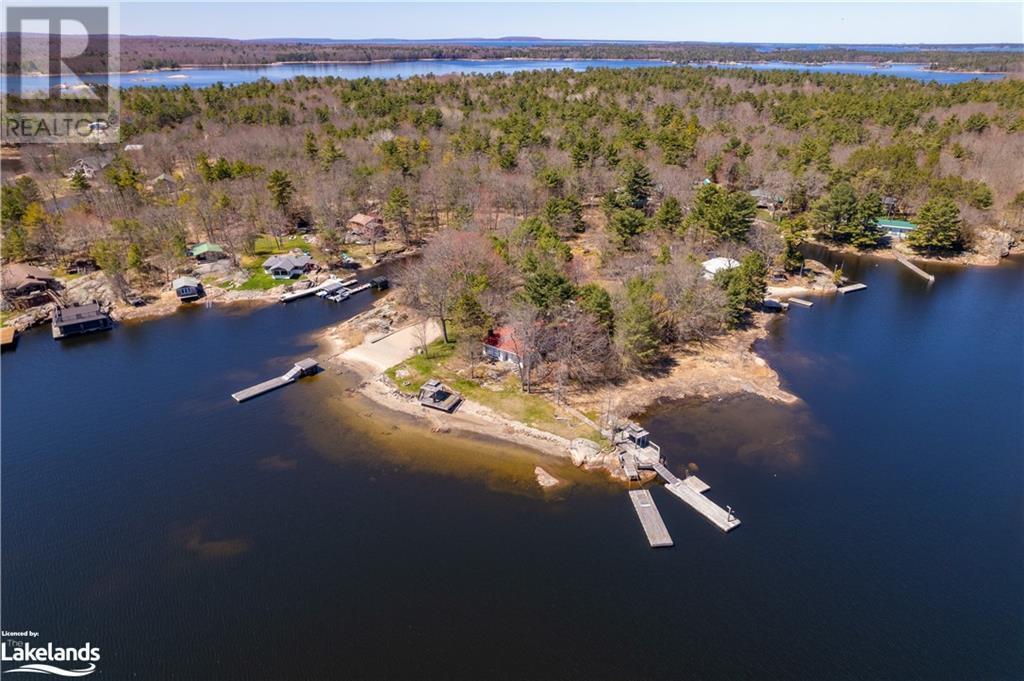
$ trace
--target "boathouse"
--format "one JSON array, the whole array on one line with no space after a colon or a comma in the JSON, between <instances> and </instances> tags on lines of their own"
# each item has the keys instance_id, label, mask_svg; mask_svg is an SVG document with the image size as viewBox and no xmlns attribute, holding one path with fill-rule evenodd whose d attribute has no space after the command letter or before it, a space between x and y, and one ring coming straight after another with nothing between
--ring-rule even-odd
<instances>
[{"instance_id":1,"label":"boathouse","mask_svg":"<svg viewBox=\"0 0 1024 681\"><path fill-rule=\"evenodd\" d=\"M187 276L183 276L175 279L172 283L172 287L181 302L191 302L199 299L205 296L205 292L202 283L196 278Z\"/></svg>"},{"instance_id":2,"label":"boathouse","mask_svg":"<svg viewBox=\"0 0 1024 681\"><path fill-rule=\"evenodd\" d=\"M489 331L482 343L484 356L493 360L510 363L519 366L523 364L519 353L521 349L515 337L512 327L499 327Z\"/></svg>"},{"instance_id":3,"label":"boathouse","mask_svg":"<svg viewBox=\"0 0 1024 681\"><path fill-rule=\"evenodd\" d=\"M113 327L113 323L109 316L95 303L54 308L51 324L53 339L61 339L70 336L108 330Z\"/></svg>"},{"instance_id":4,"label":"boathouse","mask_svg":"<svg viewBox=\"0 0 1024 681\"><path fill-rule=\"evenodd\" d=\"M311 266L313 261L311 257L303 253L283 255L273 255L266 259L262 266L265 272L270 275L275 279L288 279L295 278L305 273Z\"/></svg>"},{"instance_id":5,"label":"boathouse","mask_svg":"<svg viewBox=\"0 0 1024 681\"><path fill-rule=\"evenodd\" d=\"M389 286L389 281L387 277L383 276L379 276L371 279L370 284L373 289L379 291L387 289Z\"/></svg>"},{"instance_id":6,"label":"boathouse","mask_svg":"<svg viewBox=\"0 0 1024 681\"><path fill-rule=\"evenodd\" d=\"M908 234L916 229L917 225L908 221L889 219L880 219L876 221L878 226L888 237L902 240Z\"/></svg>"}]
</instances>

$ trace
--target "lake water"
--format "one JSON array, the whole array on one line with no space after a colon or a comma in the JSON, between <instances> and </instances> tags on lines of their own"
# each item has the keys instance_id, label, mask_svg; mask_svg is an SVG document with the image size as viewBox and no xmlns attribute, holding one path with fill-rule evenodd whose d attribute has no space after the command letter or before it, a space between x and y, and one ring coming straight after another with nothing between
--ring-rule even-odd
<instances>
[{"instance_id":1,"label":"lake water","mask_svg":"<svg viewBox=\"0 0 1024 681\"><path fill-rule=\"evenodd\" d=\"M908 78L925 82L933 81L942 84L952 84L976 80L989 81L1003 79L1004 73L976 73L930 70L927 64L894 63L890 65L882 66L865 63L832 63L817 65L788 62L765 62L763 63L723 63L713 65L719 68L734 69L752 69L758 71L781 70L796 70L811 73L827 73L857 75L875 75Z\"/></svg>"},{"instance_id":2,"label":"lake water","mask_svg":"<svg viewBox=\"0 0 1024 681\"><path fill-rule=\"evenodd\" d=\"M203 87L218 83L229 85L251 82L264 78L276 82L300 76L314 77L363 78L403 78L432 75L509 73L549 69L581 71L591 68L634 68L673 65L668 62L649 60L498 60L452 60L363 63L283 64L259 67L194 68L120 75L120 87L180 87L187 84L192 87ZM816 73L840 73L860 75L878 74L951 84L977 79L996 80L1004 76L996 73L980 74L928 70L925 64L896 64L882 69L871 64L837 63L818 66L785 62L766 62L749 64L716 64L722 68L738 68L800 70ZM71 86L78 83L70 78L25 77L21 78L4 76L0 92L8 92L8 87L20 86L25 91L43 90L61 83ZM86 82L98 82L96 77L84 76Z\"/></svg>"},{"instance_id":3,"label":"lake water","mask_svg":"<svg viewBox=\"0 0 1024 681\"><path fill-rule=\"evenodd\" d=\"M32 629L59 645L98 645L105 678L234 679L798 679L1016 679L1024 672L1024 431L1024 261L973 269L927 267L939 278L930 286L893 262L844 257L845 271L869 289L790 311L757 348L803 402L793 408L750 397L659 404L642 417L677 472L694 461L719 503L732 505L745 524L726 536L662 489L652 490L676 546L650 550L623 488L520 449L428 432L351 394L352 377L327 372L239 406L228 395L316 352L308 334L369 305L369 293L336 306L315 299L257 309L192 309L158 321L119 325L112 333L56 343L46 329L27 334L2 358L2 623L6 630ZM531 478L538 461L571 485L547 497Z\"/></svg>"}]
</instances>

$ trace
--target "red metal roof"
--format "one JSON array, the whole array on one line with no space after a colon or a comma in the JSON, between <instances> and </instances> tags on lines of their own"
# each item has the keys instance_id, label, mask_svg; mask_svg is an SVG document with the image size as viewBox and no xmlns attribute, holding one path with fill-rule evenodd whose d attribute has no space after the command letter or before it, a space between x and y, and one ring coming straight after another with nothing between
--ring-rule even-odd
<instances>
[{"instance_id":1,"label":"red metal roof","mask_svg":"<svg viewBox=\"0 0 1024 681\"><path fill-rule=\"evenodd\" d=\"M518 354L518 347L515 341L514 330L510 327L499 327L494 329L487 335L483 341L484 344L501 350Z\"/></svg>"}]
</instances>

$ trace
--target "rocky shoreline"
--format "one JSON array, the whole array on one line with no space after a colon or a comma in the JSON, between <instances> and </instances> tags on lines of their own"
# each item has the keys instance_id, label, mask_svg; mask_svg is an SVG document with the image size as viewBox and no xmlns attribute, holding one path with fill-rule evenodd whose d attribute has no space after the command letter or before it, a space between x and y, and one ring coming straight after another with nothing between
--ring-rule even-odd
<instances>
[{"instance_id":1,"label":"rocky shoreline","mask_svg":"<svg viewBox=\"0 0 1024 681\"><path fill-rule=\"evenodd\" d=\"M370 309L320 333L315 337L327 362L340 369L350 370L359 377L358 392L380 406L419 419L433 432L462 431L491 437L562 459L569 458L575 466L589 470L600 470L614 478L626 479L611 447L583 438L571 440L510 419L485 406L466 400L453 415L425 410L414 397L400 391L380 369L358 360L358 353L346 352L363 343L365 338L394 333L397 322L405 328L416 323L414 314L398 305L389 296L381 299ZM668 360L662 372L567 396L567 409L589 422L584 413L600 413L611 404L613 413L619 417L627 417L643 411L657 401L697 396L708 399L739 393L749 393L787 404L796 404L800 399L781 388L779 376L753 349L753 344L768 333L767 323L773 315L758 313L749 328L729 334L704 345L679 348Z\"/></svg>"}]
</instances>

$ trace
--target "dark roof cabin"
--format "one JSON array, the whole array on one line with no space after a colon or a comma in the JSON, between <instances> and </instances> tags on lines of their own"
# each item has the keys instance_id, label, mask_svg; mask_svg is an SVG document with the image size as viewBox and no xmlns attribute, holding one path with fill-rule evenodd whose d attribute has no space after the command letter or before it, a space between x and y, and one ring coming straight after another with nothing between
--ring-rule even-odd
<instances>
[{"instance_id":1,"label":"dark roof cabin","mask_svg":"<svg viewBox=\"0 0 1024 681\"><path fill-rule=\"evenodd\" d=\"M421 386L418 398L421 405L450 413L453 412L462 400L462 396L436 379L430 379Z\"/></svg>"},{"instance_id":2,"label":"dark roof cabin","mask_svg":"<svg viewBox=\"0 0 1024 681\"><path fill-rule=\"evenodd\" d=\"M172 283L172 287L181 302L191 302L199 299L205 296L205 292L202 283L197 279L192 277L184 276L175 279Z\"/></svg>"},{"instance_id":3,"label":"dark roof cabin","mask_svg":"<svg viewBox=\"0 0 1024 681\"><path fill-rule=\"evenodd\" d=\"M109 316L95 303L59 308L55 308L51 322L53 339L61 339L70 336L108 330L113 327L113 323Z\"/></svg>"},{"instance_id":4,"label":"dark roof cabin","mask_svg":"<svg viewBox=\"0 0 1024 681\"><path fill-rule=\"evenodd\" d=\"M386 290L389 286L389 281L387 277L383 276L372 278L370 282L371 287L375 290Z\"/></svg>"}]
</instances>

